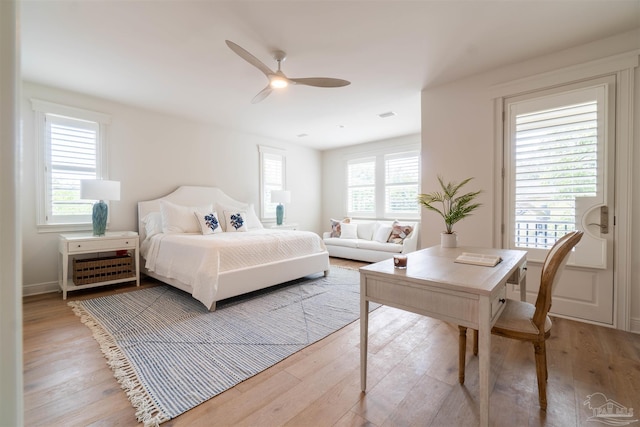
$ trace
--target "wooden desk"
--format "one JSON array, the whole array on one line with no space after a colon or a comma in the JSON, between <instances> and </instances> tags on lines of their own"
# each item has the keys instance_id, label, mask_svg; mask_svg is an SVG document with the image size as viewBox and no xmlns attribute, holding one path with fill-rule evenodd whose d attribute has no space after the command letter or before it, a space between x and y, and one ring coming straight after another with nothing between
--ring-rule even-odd
<instances>
[{"instance_id":1,"label":"wooden desk","mask_svg":"<svg viewBox=\"0 0 640 427\"><path fill-rule=\"evenodd\" d=\"M489 426L489 386L491 347L491 329L503 309L507 283L520 284L521 296L526 293L526 251L466 247L446 248L436 246L408 254L408 265L406 270L395 269L391 259L360 268L361 288L361 389L366 392L368 329L369 301L371 301L479 330L479 378L480 400L480 426ZM494 267L488 267L455 263L455 258L463 252L468 252L499 255L503 261Z\"/></svg>"}]
</instances>

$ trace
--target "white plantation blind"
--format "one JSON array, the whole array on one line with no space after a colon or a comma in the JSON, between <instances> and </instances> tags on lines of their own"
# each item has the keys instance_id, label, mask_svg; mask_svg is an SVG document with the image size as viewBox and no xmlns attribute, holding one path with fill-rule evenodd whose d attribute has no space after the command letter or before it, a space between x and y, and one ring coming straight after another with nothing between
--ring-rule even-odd
<instances>
[{"instance_id":1,"label":"white plantation blind","mask_svg":"<svg viewBox=\"0 0 640 427\"><path fill-rule=\"evenodd\" d=\"M355 159L347 162L347 212L349 216L362 216L367 217L375 216L376 208L376 199L375 195L376 187L376 157L367 157L369 158Z\"/></svg>"},{"instance_id":2,"label":"white plantation blind","mask_svg":"<svg viewBox=\"0 0 640 427\"><path fill-rule=\"evenodd\" d=\"M385 155L385 217L408 216L419 214L418 198L419 180L419 153L414 152Z\"/></svg>"},{"instance_id":3,"label":"white plantation blind","mask_svg":"<svg viewBox=\"0 0 640 427\"><path fill-rule=\"evenodd\" d=\"M48 204L47 222L71 222L88 220L92 210L92 201L80 200L80 179L96 179L98 175L98 145L99 123L80 120L49 114L45 114L46 132L49 142L49 149L45 167L47 176L47 198Z\"/></svg>"},{"instance_id":4,"label":"white plantation blind","mask_svg":"<svg viewBox=\"0 0 640 427\"><path fill-rule=\"evenodd\" d=\"M597 100L521 114L515 116L516 133L515 148L515 247L549 249L559 237L575 229L576 197L594 197L598 187L598 104Z\"/></svg>"},{"instance_id":5,"label":"white plantation blind","mask_svg":"<svg viewBox=\"0 0 640 427\"><path fill-rule=\"evenodd\" d=\"M278 150L272 149L268 147L260 147L261 167L262 214L262 218L276 218L276 209L277 203L271 202L271 191L285 190L285 155Z\"/></svg>"}]
</instances>

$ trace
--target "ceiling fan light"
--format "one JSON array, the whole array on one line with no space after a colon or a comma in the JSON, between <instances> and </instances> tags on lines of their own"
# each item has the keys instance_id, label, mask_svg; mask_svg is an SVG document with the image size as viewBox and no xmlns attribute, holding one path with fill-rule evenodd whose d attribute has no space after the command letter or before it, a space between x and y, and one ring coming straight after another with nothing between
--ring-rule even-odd
<instances>
[{"instance_id":1,"label":"ceiling fan light","mask_svg":"<svg viewBox=\"0 0 640 427\"><path fill-rule=\"evenodd\" d=\"M288 82L286 79L279 77L275 77L270 80L270 86L275 89L284 88L288 86Z\"/></svg>"}]
</instances>

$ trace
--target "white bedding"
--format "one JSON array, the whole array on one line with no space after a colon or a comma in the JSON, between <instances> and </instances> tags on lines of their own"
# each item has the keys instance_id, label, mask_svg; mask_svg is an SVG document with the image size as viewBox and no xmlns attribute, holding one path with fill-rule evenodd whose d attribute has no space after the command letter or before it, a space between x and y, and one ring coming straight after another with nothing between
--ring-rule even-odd
<instances>
[{"instance_id":1,"label":"white bedding","mask_svg":"<svg viewBox=\"0 0 640 427\"><path fill-rule=\"evenodd\" d=\"M216 299L218 277L220 273L276 262L326 251L322 238L312 232L284 230L259 229L246 232L224 233L206 235L196 234L157 234L144 241L141 247L141 252L146 261L145 267L149 270L165 277L178 280L193 287L192 295L209 308Z\"/></svg>"}]
</instances>

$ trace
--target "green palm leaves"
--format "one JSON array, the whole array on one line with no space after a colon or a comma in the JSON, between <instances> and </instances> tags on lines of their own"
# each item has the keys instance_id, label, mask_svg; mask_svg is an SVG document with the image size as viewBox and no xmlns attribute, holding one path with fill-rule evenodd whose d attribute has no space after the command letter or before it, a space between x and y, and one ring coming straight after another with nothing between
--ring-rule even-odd
<instances>
[{"instance_id":1,"label":"green palm leaves","mask_svg":"<svg viewBox=\"0 0 640 427\"><path fill-rule=\"evenodd\" d=\"M436 212L443 217L446 227L446 233L450 234L453 233L453 225L471 214L476 209L482 205L479 203L473 203L473 201L482 191L471 192L457 196L458 191L473 178L468 178L458 183L449 183L445 184L441 176L438 176L438 180L443 191L440 191L419 195L419 203L423 205L426 209Z\"/></svg>"}]
</instances>

